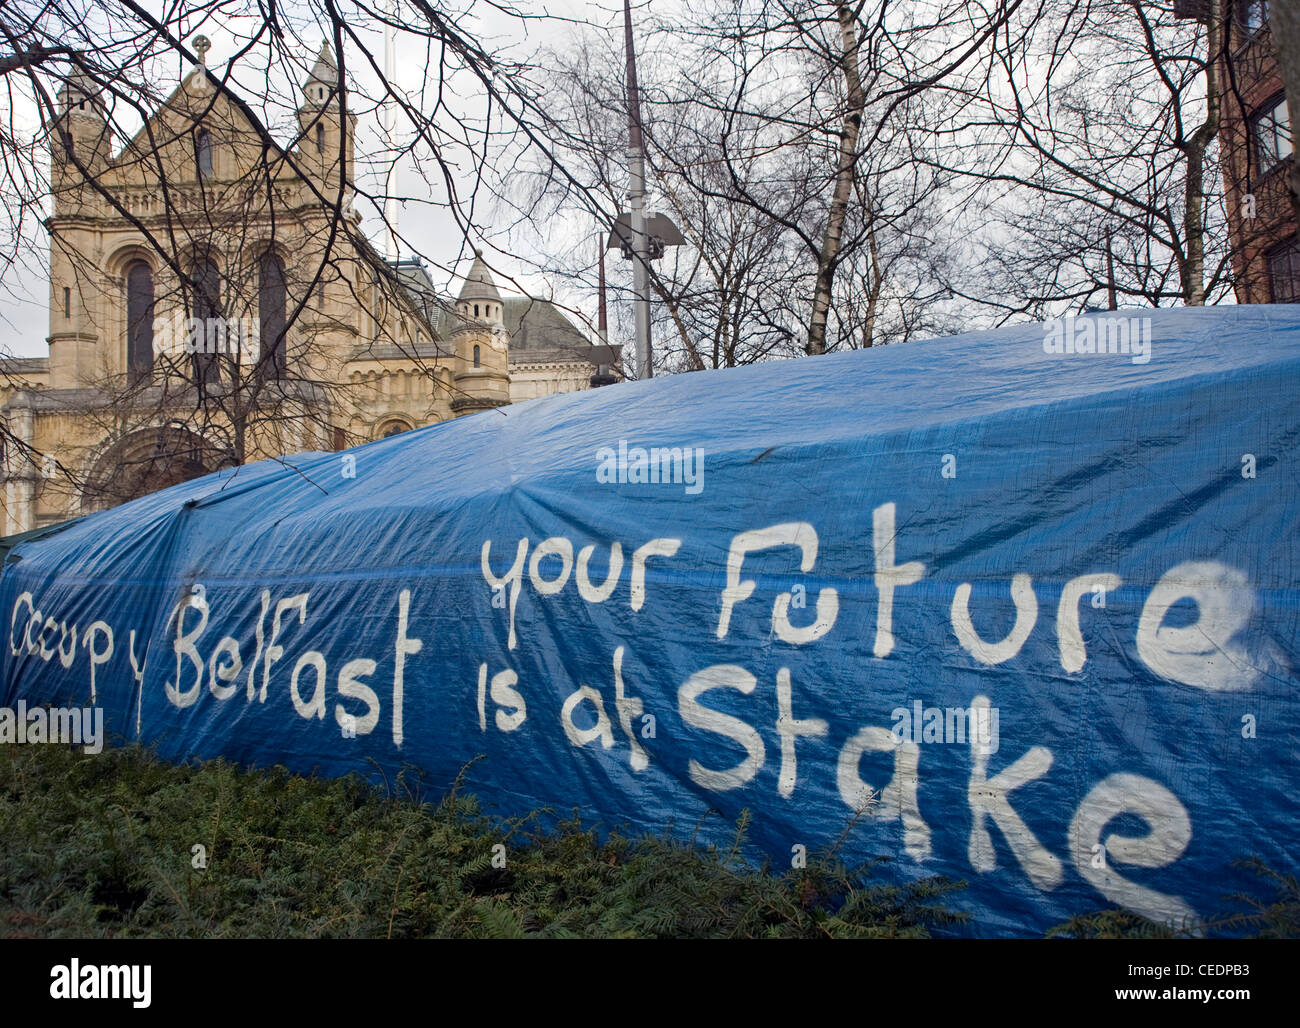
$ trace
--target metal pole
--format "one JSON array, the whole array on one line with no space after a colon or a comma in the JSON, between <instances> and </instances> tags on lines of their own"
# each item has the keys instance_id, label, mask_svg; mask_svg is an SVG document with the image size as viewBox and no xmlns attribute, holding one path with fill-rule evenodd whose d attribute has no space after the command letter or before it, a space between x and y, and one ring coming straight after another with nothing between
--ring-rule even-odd
<instances>
[{"instance_id":1,"label":"metal pole","mask_svg":"<svg viewBox=\"0 0 1300 1028\"><path fill-rule=\"evenodd\" d=\"M386 176L385 189L384 217L386 222L385 245L385 254L388 260L395 261L398 255L397 232L398 207L395 195L397 155L395 151ZM393 81L395 73L395 39L391 22L396 18L397 0L389 0L386 11L387 16L384 28L385 57L384 62L385 88L391 92L394 88ZM392 152L396 113L395 103L391 97L386 97L384 103L384 128L386 144Z\"/></svg>"},{"instance_id":2,"label":"metal pole","mask_svg":"<svg viewBox=\"0 0 1300 1028\"><path fill-rule=\"evenodd\" d=\"M625 18L625 40L629 113L629 187L628 194L632 239L634 281L637 379L653 377L650 325L648 261L649 251L645 217L645 165L630 9L630 0L624 0Z\"/></svg>"},{"instance_id":3,"label":"metal pole","mask_svg":"<svg viewBox=\"0 0 1300 1028\"><path fill-rule=\"evenodd\" d=\"M599 275L598 286L598 333L602 345L608 345L608 333L606 287L605 266L605 239L603 233L597 238Z\"/></svg>"},{"instance_id":4,"label":"metal pole","mask_svg":"<svg viewBox=\"0 0 1300 1028\"><path fill-rule=\"evenodd\" d=\"M1114 271L1112 237L1112 232L1108 228L1106 232L1107 264L1107 282L1108 310L1117 310L1117 303L1116 284Z\"/></svg>"}]
</instances>

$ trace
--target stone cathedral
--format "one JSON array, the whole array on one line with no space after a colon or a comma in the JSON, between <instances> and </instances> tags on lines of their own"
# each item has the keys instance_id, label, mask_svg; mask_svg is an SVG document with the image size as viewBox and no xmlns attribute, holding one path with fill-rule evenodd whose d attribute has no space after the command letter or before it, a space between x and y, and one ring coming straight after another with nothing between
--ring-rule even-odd
<instances>
[{"instance_id":1,"label":"stone cathedral","mask_svg":"<svg viewBox=\"0 0 1300 1028\"><path fill-rule=\"evenodd\" d=\"M293 142L282 146L263 134L203 66L193 69L133 137L115 150L103 103L90 79L72 76L59 93L59 123L51 134L50 284L48 357L0 360L0 416L12 437L3 449L0 535L26 531L109 506L223 467L310 450L335 450L513 402L589 387L593 375L606 376L617 352L595 346L550 302L501 293L481 255L474 259L455 298L440 295L420 260L385 261L362 236L351 183L355 115L344 114L337 66L326 43L302 87Z\"/></svg>"}]
</instances>

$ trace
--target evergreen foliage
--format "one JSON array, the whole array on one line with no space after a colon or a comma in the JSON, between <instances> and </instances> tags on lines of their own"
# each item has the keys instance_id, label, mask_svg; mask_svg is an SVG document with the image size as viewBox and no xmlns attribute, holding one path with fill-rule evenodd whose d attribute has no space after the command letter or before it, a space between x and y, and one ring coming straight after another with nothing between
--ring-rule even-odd
<instances>
[{"instance_id":1,"label":"evergreen foliage","mask_svg":"<svg viewBox=\"0 0 1300 1028\"><path fill-rule=\"evenodd\" d=\"M740 856L749 820L742 816L730 848L708 848L661 838L598 832L576 816L542 831L540 814L507 821L484 816L474 798L455 789L434 801L425 796L414 773L403 773L380 791L358 778L326 779L294 775L281 768L248 771L222 760L175 766L133 747L87 756L66 746L0 746L0 936L77 937L921 937L964 916L943 908L945 896L960 885L937 878L900 886L871 880L872 867L847 868L830 854L808 854L808 869L781 873L747 864ZM494 845L505 845L505 867L493 866ZM194 846L203 846L207 867L194 868Z\"/></svg>"},{"instance_id":2,"label":"evergreen foliage","mask_svg":"<svg viewBox=\"0 0 1300 1028\"><path fill-rule=\"evenodd\" d=\"M544 937L707 938L922 937L967 919L944 904L964 883L935 878L897 885L873 879L875 864L849 868L831 852L808 854L806 870L751 866L742 856L750 818L743 813L729 847L707 847L667 838L598 831L575 815L543 829L545 810L511 821L489 817L457 785L437 799L425 795L417 774L408 770L379 790L360 778L327 779L290 774L284 767L248 771L222 759L174 766L135 746L88 756L71 747L0 745L0 937L118 938L125 937ZM1252 858L1237 862L1259 876L1261 892L1226 897L1230 909L1179 931L1120 909L1078 915L1051 930L1048 936L1086 938L1168 938L1196 935L1300 937L1300 883ZM195 867L194 846L202 846L207 867ZM505 867L493 863L497 845L505 845Z\"/></svg>"}]
</instances>

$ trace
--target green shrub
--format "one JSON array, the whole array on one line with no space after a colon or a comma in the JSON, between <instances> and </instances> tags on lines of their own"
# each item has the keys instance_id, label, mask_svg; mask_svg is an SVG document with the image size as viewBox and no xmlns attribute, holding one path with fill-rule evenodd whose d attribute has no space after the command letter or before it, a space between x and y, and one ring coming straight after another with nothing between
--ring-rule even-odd
<instances>
[{"instance_id":1,"label":"green shrub","mask_svg":"<svg viewBox=\"0 0 1300 1028\"><path fill-rule=\"evenodd\" d=\"M88 757L69 747L0 745L0 935L14 937L500 937L533 936L624 937L918 937L966 917L943 907L944 896L961 885L936 878L896 886L871 880L872 865L848 869L831 854L809 854L807 870L782 872L748 866L740 857L749 818L742 816L731 848L705 848L656 837L601 834L575 817L542 832L540 813L507 821L487 817L458 789L429 802L415 773L403 773L382 792L357 778L326 779L293 775L281 767L249 771L222 760L176 766L136 747ZM493 846L508 847L506 867L493 866ZM203 847L207 867L194 867L196 845Z\"/></svg>"}]
</instances>

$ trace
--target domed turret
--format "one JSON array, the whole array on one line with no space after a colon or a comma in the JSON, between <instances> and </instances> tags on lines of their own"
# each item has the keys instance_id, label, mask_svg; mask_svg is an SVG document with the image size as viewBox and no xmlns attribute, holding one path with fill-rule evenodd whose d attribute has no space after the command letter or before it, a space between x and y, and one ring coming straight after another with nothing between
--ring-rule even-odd
<instances>
[{"instance_id":1,"label":"domed turret","mask_svg":"<svg viewBox=\"0 0 1300 1028\"><path fill-rule=\"evenodd\" d=\"M337 88L339 80L337 66L329 40L324 40L320 49L315 63L303 85L305 106L322 107L329 99L331 93Z\"/></svg>"},{"instance_id":2,"label":"domed turret","mask_svg":"<svg viewBox=\"0 0 1300 1028\"><path fill-rule=\"evenodd\" d=\"M343 88L331 45L326 39L321 46L314 64L302 85L303 101L297 112L301 135L298 151L305 156L304 165L323 176L329 188L337 188L340 165L344 170L350 186L352 181L356 116L347 110L346 133L340 115L340 92Z\"/></svg>"},{"instance_id":3,"label":"domed turret","mask_svg":"<svg viewBox=\"0 0 1300 1028\"><path fill-rule=\"evenodd\" d=\"M69 184L80 184L80 176L76 169L76 161L93 174L101 171L110 156L111 140L100 89L93 79L79 67L72 71L59 90L59 120L50 140L57 187Z\"/></svg>"},{"instance_id":4,"label":"domed turret","mask_svg":"<svg viewBox=\"0 0 1300 1028\"><path fill-rule=\"evenodd\" d=\"M463 320L483 321L490 325L504 326L502 298L482 257L481 251L476 250L474 261L457 300L457 312Z\"/></svg>"},{"instance_id":5,"label":"domed turret","mask_svg":"<svg viewBox=\"0 0 1300 1028\"><path fill-rule=\"evenodd\" d=\"M508 338L505 330L502 298L480 253L476 250L475 258L456 303L459 324L451 335L457 358L454 380L458 393L451 402L453 412L458 415L509 403Z\"/></svg>"}]
</instances>

